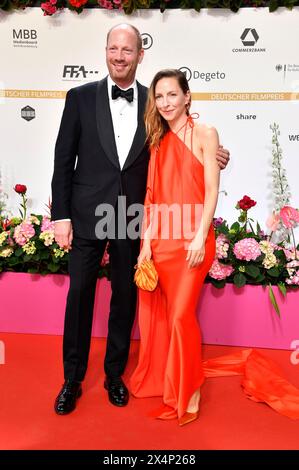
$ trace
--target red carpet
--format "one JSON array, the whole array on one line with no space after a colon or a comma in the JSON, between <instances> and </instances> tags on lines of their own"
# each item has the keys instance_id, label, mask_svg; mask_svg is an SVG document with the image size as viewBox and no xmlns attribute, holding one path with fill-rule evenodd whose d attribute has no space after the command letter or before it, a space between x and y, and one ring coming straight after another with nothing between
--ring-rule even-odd
<instances>
[{"instance_id":1,"label":"red carpet","mask_svg":"<svg viewBox=\"0 0 299 470\"><path fill-rule=\"evenodd\" d=\"M0 366L1 399L0 414L1 427L0 436L0 449L112 449L192 449L298 449L299 422L280 415L264 404L252 402L246 398L240 386L241 377L208 378L202 388L202 398L199 419L185 427L179 427L176 421L161 421L148 417L149 413L161 404L160 398L140 399L131 398L128 407L118 409L109 403L103 385L104 374L103 369L104 339L93 339L88 372L83 387L83 394L75 411L67 416L57 416L53 410L53 403L63 381L61 352L62 346L62 338L57 336L8 334L0 334L0 339L5 345L5 364ZM287 379L295 386L299 387L299 365L291 365L289 351L264 350L263 354L277 362L284 372ZM204 346L204 360L234 351L238 348L214 346ZM134 341L132 345L127 375L131 373L137 360L138 342Z\"/></svg>"}]
</instances>

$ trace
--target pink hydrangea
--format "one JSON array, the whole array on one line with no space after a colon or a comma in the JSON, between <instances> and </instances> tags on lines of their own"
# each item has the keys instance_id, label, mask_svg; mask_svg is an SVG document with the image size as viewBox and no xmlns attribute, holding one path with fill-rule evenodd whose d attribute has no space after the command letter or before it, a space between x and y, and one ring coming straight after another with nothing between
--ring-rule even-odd
<instances>
[{"instance_id":1,"label":"pink hydrangea","mask_svg":"<svg viewBox=\"0 0 299 470\"><path fill-rule=\"evenodd\" d=\"M294 260L295 258L295 251L293 247L291 250L289 250L284 248L283 250L286 257L288 261ZM296 257L298 260L299 256L299 250L296 250Z\"/></svg>"},{"instance_id":2,"label":"pink hydrangea","mask_svg":"<svg viewBox=\"0 0 299 470\"><path fill-rule=\"evenodd\" d=\"M269 242L272 249L275 250L281 250L284 249L280 246L272 242Z\"/></svg>"},{"instance_id":3,"label":"pink hydrangea","mask_svg":"<svg viewBox=\"0 0 299 470\"><path fill-rule=\"evenodd\" d=\"M261 252L259 244L254 238L246 238L237 242L234 246L233 251L237 259L249 261L254 260L260 256Z\"/></svg>"},{"instance_id":4,"label":"pink hydrangea","mask_svg":"<svg viewBox=\"0 0 299 470\"><path fill-rule=\"evenodd\" d=\"M299 260L295 260L288 262L286 265L287 268L292 268L299 267Z\"/></svg>"},{"instance_id":5,"label":"pink hydrangea","mask_svg":"<svg viewBox=\"0 0 299 470\"><path fill-rule=\"evenodd\" d=\"M290 275L290 277L286 279L286 283L290 285L299 285L299 270L297 270L294 274Z\"/></svg>"},{"instance_id":6,"label":"pink hydrangea","mask_svg":"<svg viewBox=\"0 0 299 470\"><path fill-rule=\"evenodd\" d=\"M216 240L216 255L218 259L222 259L227 258L228 254L229 245L227 237L223 234L219 234Z\"/></svg>"},{"instance_id":7,"label":"pink hydrangea","mask_svg":"<svg viewBox=\"0 0 299 470\"><path fill-rule=\"evenodd\" d=\"M43 216L41 228L41 232L45 232L46 231L50 232L54 232L54 222L51 221L48 216Z\"/></svg>"},{"instance_id":8,"label":"pink hydrangea","mask_svg":"<svg viewBox=\"0 0 299 470\"><path fill-rule=\"evenodd\" d=\"M225 265L219 262L218 259L215 259L210 269L209 274L213 279L221 280L226 278L231 275L234 270L234 268L230 265Z\"/></svg>"},{"instance_id":9,"label":"pink hydrangea","mask_svg":"<svg viewBox=\"0 0 299 470\"><path fill-rule=\"evenodd\" d=\"M32 224L26 220L25 220L15 228L13 237L18 245L23 246L35 235L35 232L34 228Z\"/></svg>"}]
</instances>

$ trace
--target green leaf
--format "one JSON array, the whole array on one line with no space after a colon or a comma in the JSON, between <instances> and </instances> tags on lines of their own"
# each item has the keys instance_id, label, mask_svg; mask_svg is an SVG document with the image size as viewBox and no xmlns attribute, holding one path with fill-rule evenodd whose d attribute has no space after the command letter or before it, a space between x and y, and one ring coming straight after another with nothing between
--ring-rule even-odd
<instances>
[{"instance_id":1,"label":"green leaf","mask_svg":"<svg viewBox=\"0 0 299 470\"><path fill-rule=\"evenodd\" d=\"M235 273L233 280L234 284L238 287L243 287L246 283L246 277L240 272L236 274Z\"/></svg>"},{"instance_id":2,"label":"green leaf","mask_svg":"<svg viewBox=\"0 0 299 470\"><path fill-rule=\"evenodd\" d=\"M22 248L19 248L15 251L14 255L17 257L19 257L23 255L24 253L23 249Z\"/></svg>"},{"instance_id":3,"label":"green leaf","mask_svg":"<svg viewBox=\"0 0 299 470\"><path fill-rule=\"evenodd\" d=\"M50 252L42 251L44 252L41 252L39 256L40 256L40 260L44 260L49 258L50 256Z\"/></svg>"},{"instance_id":4,"label":"green leaf","mask_svg":"<svg viewBox=\"0 0 299 470\"><path fill-rule=\"evenodd\" d=\"M280 273L278 268L274 267L272 269L271 267L268 271L267 269L267 272L271 277L278 277Z\"/></svg>"},{"instance_id":5,"label":"green leaf","mask_svg":"<svg viewBox=\"0 0 299 470\"><path fill-rule=\"evenodd\" d=\"M230 230L239 231L240 227L240 224L237 222L235 222L231 225Z\"/></svg>"},{"instance_id":6,"label":"green leaf","mask_svg":"<svg viewBox=\"0 0 299 470\"><path fill-rule=\"evenodd\" d=\"M38 268L29 268L27 272L33 274L39 273L38 272Z\"/></svg>"},{"instance_id":7,"label":"green leaf","mask_svg":"<svg viewBox=\"0 0 299 470\"><path fill-rule=\"evenodd\" d=\"M256 266L252 264L250 264L245 267L245 272L250 276L254 278L257 278L260 273L260 269Z\"/></svg>"},{"instance_id":8,"label":"green leaf","mask_svg":"<svg viewBox=\"0 0 299 470\"><path fill-rule=\"evenodd\" d=\"M278 260L282 262L284 265L286 262L286 258L285 254L283 250L274 250L274 254Z\"/></svg>"},{"instance_id":9,"label":"green leaf","mask_svg":"<svg viewBox=\"0 0 299 470\"><path fill-rule=\"evenodd\" d=\"M200 12L201 6L201 0L194 0L193 4L193 8L198 12Z\"/></svg>"},{"instance_id":10,"label":"green leaf","mask_svg":"<svg viewBox=\"0 0 299 470\"><path fill-rule=\"evenodd\" d=\"M48 269L53 273L57 272L59 270L59 266L58 264L50 263L48 265Z\"/></svg>"},{"instance_id":11,"label":"green leaf","mask_svg":"<svg viewBox=\"0 0 299 470\"><path fill-rule=\"evenodd\" d=\"M20 262L20 259L15 257L13 258L9 258L8 262L10 266L14 266L15 265L20 264L22 263L22 259Z\"/></svg>"},{"instance_id":12,"label":"green leaf","mask_svg":"<svg viewBox=\"0 0 299 470\"><path fill-rule=\"evenodd\" d=\"M278 0L270 0L269 5L269 12L273 12L278 9L279 5L279 4Z\"/></svg>"},{"instance_id":13,"label":"green leaf","mask_svg":"<svg viewBox=\"0 0 299 470\"><path fill-rule=\"evenodd\" d=\"M269 294L270 300L279 318L280 318L280 310L278 305L273 291L272 288L271 284L269 284Z\"/></svg>"},{"instance_id":14,"label":"green leaf","mask_svg":"<svg viewBox=\"0 0 299 470\"><path fill-rule=\"evenodd\" d=\"M213 279L211 282L213 286L220 289L224 287L226 283L225 279L221 280L217 280Z\"/></svg>"},{"instance_id":15,"label":"green leaf","mask_svg":"<svg viewBox=\"0 0 299 470\"><path fill-rule=\"evenodd\" d=\"M278 287L281 293L285 296L286 296L287 292L285 284L280 282L280 283L277 284Z\"/></svg>"},{"instance_id":16,"label":"green leaf","mask_svg":"<svg viewBox=\"0 0 299 470\"><path fill-rule=\"evenodd\" d=\"M265 278L264 274L260 273L255 279L255 281L257 284L261 284L265 279Z\"/></svg>"},{"instance_id":17,"label":"green leaf","mask_svg":"<svg viewBox=\"0 0 299 470\"><path fill-rule=\"evenodd\" d=\"M255 233L252 225L250 221L249 222L249 218L248 221L252 234L256 235L255 234Z\"/></svg>"},{"instance_id":18,"label":"green leaf","mask_svg":"<svg viewBox=\"0 0 299 470\"><path fill-rule=\"evenodd\" d=\"M261 231L261 228L258 222L256 222L256 231L258 235Z\"/></svg>"},{"instance_id":19,"label":"green leaf","mask_svg":"<svg viewBox=\"0 0 299 470\"><path fill-rule=\"evenodd\" d=\"M229 230L228 227L224 225L220 225L219 227L218 225L216 232L219 233L228 234Z\"/></svg>"}]
</instances>

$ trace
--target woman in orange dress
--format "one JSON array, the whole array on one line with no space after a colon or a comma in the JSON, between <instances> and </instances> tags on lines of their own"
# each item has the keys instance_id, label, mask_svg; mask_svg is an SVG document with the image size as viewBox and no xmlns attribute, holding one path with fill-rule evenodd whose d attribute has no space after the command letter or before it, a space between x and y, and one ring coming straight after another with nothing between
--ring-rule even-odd
<instances>
[{"instance_id":1,"label":"woman in orange dress","mask_svg":"<svg viewBox=\"0 0 299 470\"><path fill-rule=\"evenodd\" d=\"M151 148L146 197L142 247L138 260L138 266L146 259L153 259L159 278L158 287L152 292L139 290L139 322L141 339L138 365L131 378L131 391L135 397L163 396L163 406L155 416L162 419L178 418L180 426L197 418L200 398L200 388L204 380L201 352L201 336L196 314L196 308L203 283L213 261L215 253L215 240L212 222L217 202L220 170L215 157L219 146L217 130L204 124L195 124L189 113L191 96L187 80L184 74L177 70L162 70L156 74L151 85L145 116L148 141Z\"/></svg>"}]
</instances>

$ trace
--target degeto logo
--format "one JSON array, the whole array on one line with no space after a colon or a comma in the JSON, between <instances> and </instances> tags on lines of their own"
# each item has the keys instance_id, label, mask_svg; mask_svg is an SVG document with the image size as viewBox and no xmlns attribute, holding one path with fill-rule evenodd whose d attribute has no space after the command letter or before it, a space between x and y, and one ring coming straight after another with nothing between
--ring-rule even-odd
<instances>
[{"instance_id":1,"label":"degeto logo","mask_svg":"<svg viewBox=\"0 0 299 470\"><path fill-rule=\"evenodd\" d=\"M27 105L27 106L21 109L21 117L25 120L29 122L30 121L36 117L35 113L35 109Z\"/></svg>"},{"instance_id":2,"label":"degeto logo","mask_svg":"<svg viewBox=\"0 0 299 470\"><path fill-rule=\"evenodd\" d=\"M213 71L215 72L205 72L197 70L192 70L188 67L184 66L179 68L180 71L184 73L188 81L192 79L197 80L208 82L215 80L223 80L227 77L226 76L225 72Z\"/></svg>"},{"instance_id":3,"label":"degeto logo","mask_svg":"<svg viewBox=\"0 0 299 470\"><path fill-rule=\"evenodd\" d=\"M142 40L142 48L146 50L151 48L153 44L153 40L152 36L148 33L143 33L141 34Z\"/></svg>"},{"instance_id":4,"label":"degeto logo","mask_svg":"<svg viewBox=\"0 0 299 470\"><path fill-rule=\"evenodd\" d=\"M189 82L192 77L192 72L189 68L184 66L185 67L180 67L179 70L185 74L187 80L188 80Z\"/></svg>"},{"instance_id":5,"label":"degeto logo","mask_svg":"<svg viewBox=\"0 0 299 470\"><path fill-rule=\"evenodd\" d=\"M97 70L89 70L83 65L64 65L63 72L63 79L66 80L88 80L92 78L100 72Z\"/></svg>"},{"instance_id":6,"label":"degeto logo","mask_svg":"<svg viewBox=\"0 0 299 470\"><path fill-rule=\"evenodd\" d=\"M258 34L254 28L245 28L245 29L240 37L244 46L254 46L257 42L259 38Z\"/></svg>"}]
</instances>

